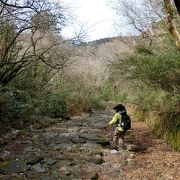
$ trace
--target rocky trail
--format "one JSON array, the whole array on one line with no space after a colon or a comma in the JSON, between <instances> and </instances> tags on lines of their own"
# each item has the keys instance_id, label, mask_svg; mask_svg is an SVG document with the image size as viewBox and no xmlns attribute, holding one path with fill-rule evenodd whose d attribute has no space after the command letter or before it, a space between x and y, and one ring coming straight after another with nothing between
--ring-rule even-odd
<instances>
[{"instance_id":1,"label":"rocky trail","mask_svg":"<svg viewBox=\"0 0 180 180\"><path fill-rule=\"evenodd\" d=\"M0 138L0 179L5 180L29 180L33 179L38 180L68 180L89 179L112 180L165 180L172 179L176 180L180 178L180 154L173 150L160 140L154 137L149 129L145 125L144 123L133 121L133 131L129 131L125 139L126 141L126 150L118 151L111 149L110 143L111 139L111 131L107 127L107 123L111 118L114 113L108 110L106 111L95 111L91 117L87 116L88 115L74 117L69 120L56 119L47 126L41 127L30 126L28 130L14 130L5 135Z\"/></svg>"}]
</instances>

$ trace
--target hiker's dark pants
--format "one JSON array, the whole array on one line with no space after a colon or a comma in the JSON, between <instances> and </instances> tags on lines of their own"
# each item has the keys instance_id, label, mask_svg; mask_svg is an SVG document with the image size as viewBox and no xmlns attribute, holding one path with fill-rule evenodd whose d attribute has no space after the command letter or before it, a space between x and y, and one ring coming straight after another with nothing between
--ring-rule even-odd
<instances>
[{"instance_id":1,"label":"hiker's dark pants","mask_svg":"<svg viewBox=\"0 0 180 180\"><path fill-rule=\"evenodd\" d=\"M114 132L113 141L113 147L117 149L123 149L124 147L124 136L126 135L126 131L120 131L116 128Z\"/></svg>"}]
</instances>

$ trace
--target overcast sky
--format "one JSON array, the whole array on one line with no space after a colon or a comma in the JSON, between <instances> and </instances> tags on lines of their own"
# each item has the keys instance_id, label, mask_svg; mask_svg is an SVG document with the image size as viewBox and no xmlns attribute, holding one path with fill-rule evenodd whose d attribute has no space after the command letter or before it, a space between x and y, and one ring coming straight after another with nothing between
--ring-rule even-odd
<instances>
[{"instance_id":1,"label":"overcast sky","mask_svg":"<svg viewBox=\"0 0 180 180\"><path fill-rule=\"evenodd\" d=\"M73 35L74 31L78 31L80 26L82 25L84 30L87 32L86 40L91 40L100 39L106 37L114 36L118 34L117 33L116 34L114 29L115 12L112 10L111 5L113 5L109 3L109 0L60 0L71 7L70 11L72 12L77 21L75 21L74 25L68 26L70 27L65 28L63 32L64 36L69 37Z\"/></svg>"}]
</instances>

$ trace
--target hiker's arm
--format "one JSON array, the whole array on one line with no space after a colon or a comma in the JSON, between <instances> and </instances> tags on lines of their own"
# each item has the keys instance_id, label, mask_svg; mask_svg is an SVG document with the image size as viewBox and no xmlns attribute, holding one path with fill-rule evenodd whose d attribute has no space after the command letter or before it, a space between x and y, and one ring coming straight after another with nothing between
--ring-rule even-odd
<instances>
[{"instance_id":1,"label":"hiker's arm","mask_svg":"<svg viewBox=\"0 0 180 180\"><path fill-rule=\"evenodd\" d=\"M116 123L118 119L118 114L116 113L113 118L109 123L110 126Z\"/></svg>"}]
</instances>

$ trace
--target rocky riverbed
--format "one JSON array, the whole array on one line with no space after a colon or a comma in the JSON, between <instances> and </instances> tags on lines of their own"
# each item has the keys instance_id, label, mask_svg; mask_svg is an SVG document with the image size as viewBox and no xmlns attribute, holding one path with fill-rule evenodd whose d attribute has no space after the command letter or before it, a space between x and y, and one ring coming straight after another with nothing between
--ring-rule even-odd
<instances>
[{"instance_id":1,"label":"rocky riverbed","mask_svg":"<svg viewBox=\"0 0 180 180\"><path fill-rule=\"evenodd\" d=\"M111 172L116 171L119 178L123 172L123 167L128 163L129 159L132 155L126 151L122 152L118 152L115 150L111 149L110 142L111 138L110 137L109 131L107 131L107 124L113 115L112 112L97 111L90 117L87 115L74 117L69 120L56 119L48 125L39 127L33 126L29 127L29 130L14 130L0 138L1 151L0 162L0 179L19 179L17 180L26 179L46 180L73 179L104 179L103 177L111 178ZM111 164L108 161L108 157L116 155L121 156L122 162L118 162Z\"/></svg>"}]
</instances>

